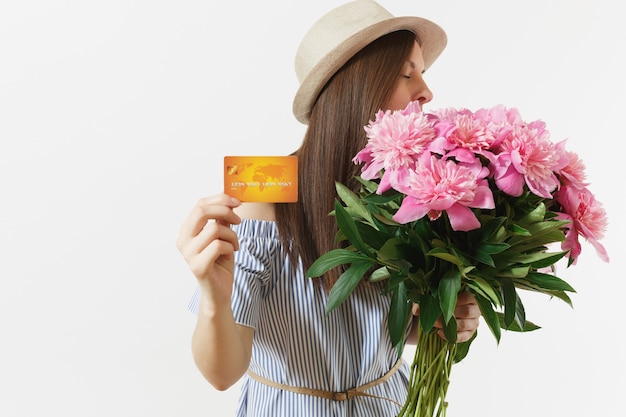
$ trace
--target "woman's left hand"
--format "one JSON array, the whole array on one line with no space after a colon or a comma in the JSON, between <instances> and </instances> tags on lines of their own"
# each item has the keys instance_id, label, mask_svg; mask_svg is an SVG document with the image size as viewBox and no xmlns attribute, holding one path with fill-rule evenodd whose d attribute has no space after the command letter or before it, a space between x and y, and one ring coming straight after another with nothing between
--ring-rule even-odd
<instances>
[{"instance_id":1,"label":"woman's left hand","mask_svg":"<svg viewBox=\"0 0 626 417\"><path fill-rule=\"evenodd\" d=\"M468 292L461 292L458 296L454 314L457 324L457 343L461 343L471 339L479 326L481 313L476 301L474 295ZM442 322L439 318L433 326L438 329L438 334L445 339ZM414 304L413 311L413 315L419 315L419 306Z\"/></svg>"}]
</instances>

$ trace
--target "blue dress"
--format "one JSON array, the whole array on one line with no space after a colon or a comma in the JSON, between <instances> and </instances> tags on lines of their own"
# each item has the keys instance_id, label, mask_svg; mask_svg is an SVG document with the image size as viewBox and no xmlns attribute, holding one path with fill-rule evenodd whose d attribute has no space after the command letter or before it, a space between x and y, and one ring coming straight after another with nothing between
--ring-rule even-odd
<instances>
[{"instance_id":1,"label":"blue dress","mask_svg":"<svg viewBox=\"0 0 626 417\"><path fill-rule=\"evenodd\" d=\"M240 248L235 255L235 279L232 300L232 306L236 323L254 328L254 337L250 369L254 373L277 383L329 391L343 391L366 384L383 376L398 360L397 352L390 343L387 327L387 316L390 300L376 288L367 285L359 286L349 298L326 317L324 310L327 298L323 287L304 275L301 264L293 274L289 259L279 239L276 222L244 219L240 225L232 226L239 238ZM318 417L377 416L396 416L401 408L393 402L378 398L359 396L343 402L296 393L270 387L245 375L237 412L237 417L258 416L314 416ZM407 396L408 366L404 364L386 381L366 391L370 394L391 399L402 404ZM196 313L199 294L197 289L188 306Z\"/></svg>"}]
</instances>

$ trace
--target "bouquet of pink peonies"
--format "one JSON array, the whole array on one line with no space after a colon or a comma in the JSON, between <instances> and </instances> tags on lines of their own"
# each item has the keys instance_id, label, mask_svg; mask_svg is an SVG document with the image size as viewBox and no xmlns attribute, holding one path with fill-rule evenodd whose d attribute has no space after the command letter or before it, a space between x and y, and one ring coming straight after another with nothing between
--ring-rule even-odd
<instances>
[{"instance_id":1,"label":"bouquet of pink peonies","mask_svg":"<svg viewBox=\"0 0 626 417\"><path fill-rule=\"evenodd\" d=\"M555 275L555 264L565 258L568 267L574 264L581 252L580 236L589 242L603 261L609 261L605 248L599 243L607 226L606 212L590 191L585 180L584 164L576 154L565 149L565 140L553 144L543 121L523 122L517 109L501 106L473 111L466 109L446 109L425 113L416 101L400 111L379 111L365 128L369 142L354 158L354 162L363 165L359 181L363 185L357 194L338 182L334 214L339 230L336 241L342 246L323 255L307 270L308 277L320 276L332 268L343 266L344 271L329 294L327 312L342 304L362 279L373 281L386 280L385 291L392 298L387 323L392 342L401 354L406 334L412 322L412 305L419 304L418 341L411 369L407 399L399 415L427 417L445 415L447 405L445 401L452 364L464 358L472 341L456 343L456 321L453 314L458 294L467 290L475 296L483 317L496 340L500 340L501 330L528 331L539 327L526 319L525 309L518 290L536 291L572 304L568 294L575 291L569 284ZM441 317L447 341L437 335L433 326Z\"/></svg>"}]
</instances>

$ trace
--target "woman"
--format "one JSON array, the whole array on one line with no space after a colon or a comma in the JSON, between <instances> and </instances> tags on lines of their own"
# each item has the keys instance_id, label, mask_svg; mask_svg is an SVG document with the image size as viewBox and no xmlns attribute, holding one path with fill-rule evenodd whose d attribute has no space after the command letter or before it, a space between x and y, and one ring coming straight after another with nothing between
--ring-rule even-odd
<instances>
[{"instance_id":1,"label":"woman","mask_svg":"<svg viewBox=\"0 0 626 417\"><path fill-rule=\"evenodd\" d=\"M371 0L357 0L334 9L317 21L304 38L296 55L296 71L301 84L294 101L294 115L308 126L302 145L295 153L299 162L299 198L297 204L242 203L224 194L200 199L182 226L177 244L198 281L198 289L190 305L197 314L197 323L192 340L192 351L199 370L217 390L226 390L246 374L237 415L313 415L317 416L348 415L395 416L406 397L408 370L389 341L386 319L390 301L377 284L363 284L342 304L326 316L324 310L328 292L341 271L332 271L320 282L305 276L304 272L317 257L333 248L336 225L329 215L335 198L334 181L339 181L357 190L357 184L353 178L360 170L351 160L366 143L363 127L379 109L401 109L415 99L423 105L433 99L422 75L445 47L446 35L435 23L416 17L395 17ZM478 326L480 313L471 294L461 294L457 303L458 343L470 339Z\"/></svg>"}]
</instances>

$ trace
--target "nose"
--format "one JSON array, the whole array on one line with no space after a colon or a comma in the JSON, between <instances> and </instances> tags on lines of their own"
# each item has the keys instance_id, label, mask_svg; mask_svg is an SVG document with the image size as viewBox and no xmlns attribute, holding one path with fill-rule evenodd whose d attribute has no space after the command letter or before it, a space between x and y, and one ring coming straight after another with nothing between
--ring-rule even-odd
<instances>
[{"instance_id":1,"label":"nose","mask_svg":"<svg viewBox=\"0 0 626 417\"><path fill-rule=\"evenodd\" d=\"M422 78L420 83L417 85L412 98L412 101L418 100L421 108L425 104L429 102L433 99L433 93L428 87L426 83Z\"/></svg>"}]
</instances>

